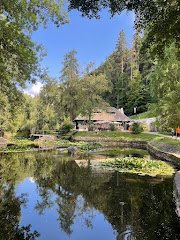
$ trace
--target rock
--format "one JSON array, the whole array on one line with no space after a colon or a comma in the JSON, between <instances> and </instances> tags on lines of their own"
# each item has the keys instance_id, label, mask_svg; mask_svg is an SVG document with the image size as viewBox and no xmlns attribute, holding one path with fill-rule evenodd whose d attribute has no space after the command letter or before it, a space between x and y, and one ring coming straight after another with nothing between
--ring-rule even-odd
<instances>
[{"instance_id":1,"label":"rock","mask_svg":"<svg viewBox=\"0 0 180 240\"><path fill-rule=\"evenodd\" d=\"M41 137L38 139L41 141L56 141L57 139L58 138L54 135L45 135Z\"/></svg>"},{"instance_id":2,"label":"rock","mask_svg":"<svg viewBox=\"0 0 180 240\"><path fill-rule=\"evenodd\" d=\"M73 156L77 155L78 151L78 148L74 146L70 146L69 148L68 146L68 152L69 156Z\"/></svg>"},{"instance_id":3,"label":"rock","mask_svg":"<svg viewBox=\"0 0 180 240\"><path fill-rule=\"evenodd\" d=\"M7 146L7 140L5 138L1 137L0 138L0 148L3 148Z\"/></svg>"}]
</instances>

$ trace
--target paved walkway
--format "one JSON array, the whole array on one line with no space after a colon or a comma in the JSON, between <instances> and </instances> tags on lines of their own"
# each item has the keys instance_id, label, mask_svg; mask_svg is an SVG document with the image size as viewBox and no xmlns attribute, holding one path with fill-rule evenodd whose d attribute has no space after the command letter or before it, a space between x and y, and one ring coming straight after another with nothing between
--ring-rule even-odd
<instances>
[{"instance_id":1,"label":"paved walkway","mask_svg":"<svg viewBox=\"0 0 180 240\"><path fill-rule=\"evenodd\" d=\"M159 136L170 138L176 140L180 140L180 135L179 137L167 135L161 134L157 132L143 132L145 133Z\"/></svg>"}]
</instances>

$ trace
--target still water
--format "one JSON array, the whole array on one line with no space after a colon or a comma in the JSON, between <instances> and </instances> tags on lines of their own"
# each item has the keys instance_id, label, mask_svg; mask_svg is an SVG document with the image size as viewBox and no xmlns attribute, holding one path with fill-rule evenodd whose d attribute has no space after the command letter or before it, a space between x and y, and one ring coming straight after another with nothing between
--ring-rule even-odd
<instances>
[{"instance_id":1,"label":"still water","mask_svg":"<svg viewBox=\"0 0 180 240\"><path fill-rule=\"evenodd\" d=\"M175 213L175 205L173 197L173 178L160 178L144 177L131 174L123 174L115 172L98 172L94 170L87 164L82 166L75 160L71 159L57 151L51 152L0 155L0 240L19 240L26 239L55 240L145 240L180 240L180 226L178 218Z\"/></svg>"}]
</instances>

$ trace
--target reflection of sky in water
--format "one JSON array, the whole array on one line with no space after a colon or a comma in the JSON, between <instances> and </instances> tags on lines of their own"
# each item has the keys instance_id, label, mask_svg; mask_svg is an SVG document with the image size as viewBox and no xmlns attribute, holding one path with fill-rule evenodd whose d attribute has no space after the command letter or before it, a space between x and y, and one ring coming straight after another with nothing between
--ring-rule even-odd
<instances>
[{"instance_id":1,"label":"reflection of sky in water","mask_svg":"<svg viewBox=\"0 0 180 240\"><path fill-rule=\"evenodd\" d=\"M1 159L1 166L0 197L0 239L7 240L12 239L5 236L10 232L13 236L17 233L22 230L22 226L32 225L30 232L36 231L40 233L40 240L130 240L180 240L180 228L179 221L175 213L175 205L173 201L173 178L161 178L114 172L104 172L94 171L88 164L84 164L83 160L79 160L70 158L66 155L59 155L59 152L43 152L41 153L30 153L14 155L8 155ZM129 149L128 154L137 154L140 150ZM25 204L21 203L21 199L16 197L22 195L26 198ZM95 157L100 158L108 157L101 154ZM117 153L122 152L120 148L114 152ZM15 240L24 239L17 236ZM146 155L146 151L141 153ZM6 186L5 190L2 186ZM20 228L18 225L20 220Z\"/></svg>"},{"instance_id":2,"label":"reflection of sky in water","mask_svg":"<svg viewBox=\"0 0 180 240\"><path fill-rule=\"evenodd\" d=\"M72 235L69 236L61 229L57 220L58 219L57 206L56 204L52 204L50 208L45 210L41 216L35 208L38 201L41 201L41 198L38 193L36 183L32 181L32 178L26 178L22 183L17 186L17 190L16 195L19 196L22 194L27 194L28 202L27 200L26 206L22 206L21 213L21 221L20 225L28 225L29 223L33 226L31 230L36 230L41 234L39 239L46 240L64 240L68 239L79 240L102 240L106 239L108 240L112 239L116 239L116 231L113 230L111 224L105 219L103 214L93 208L88 208L83 212L83 207L85 203L83 197L80 195L77 197L74 224L72 226ZM57 196L51 192L51 201L55 203Z\"/></svg>"}]
</instances>

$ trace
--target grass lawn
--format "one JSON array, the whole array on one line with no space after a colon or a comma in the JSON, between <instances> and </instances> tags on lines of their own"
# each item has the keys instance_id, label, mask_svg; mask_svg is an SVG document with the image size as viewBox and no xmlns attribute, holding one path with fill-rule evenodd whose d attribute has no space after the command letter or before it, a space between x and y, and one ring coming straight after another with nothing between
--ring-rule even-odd
<instances>
[{"instance_id":1,"label":"grass lawn","mask_svg":"<svg viewBox=\"0 0 180 240\"><path fill-rule=\"evenodd\" d=\"M172 136L172 133L170 132L157 132L160 134L167 136Z\"/></svg>"},{"instance_id":2,"label":"grass lawn","mask_svg":"<svg viewBox=\"0 0 180 240\"><path fill-rule=\"evenodd\" d=\"M154 135L145 133L137 134L133 134L129 132L125 132L113 131L111 132L101 131L99 132L79 132L75 134L75 137L92 137L111 138L128 139L135 139L150 140L155 138L158 136Z\"/></svg>"},{"instance_id":3,"label":"grass lawn","mask_svg":"<svg viewBox=\"0 0 180 240\"><path fill-rule=\"evenodd\" d=\"M156 135L154 135L146 133L137 134L133 134L129 132L121 132L117 131L111 132L102 131L102 132L95 133L97 132L79 132L74 135L75 139L78 138L83 138L80 140L86 141L86 138L90 137L95 138L106 138L117 140L142 141L148 142L152 141L154 142L161 143L172 146L176 147L180 147L180 141L178 140L172 139L168 137L164 136L164 137Z\"/></svg>"},{"instance_id":4,"label":"grass lawn","mask_svg":"<svg viewBox=\"0 0 180 240\"><path fill-rule=\"evenodd\" d=\"M147 118L151 118L156 117L150 112L146 112L139 114L129 117L134 120L138 120Z\"/></svg>"},{"instance_id":5,"label":"grass lawn","mask_svg":"<svg viewBox=\"0 0 180 240\"><path fill-rule=\"evenodd\" d=\"M180 147L180 141L178 140L168 138L162 137L158 137L153 140L155 141L166 144Z\"/></svg>"}]
</instances>

